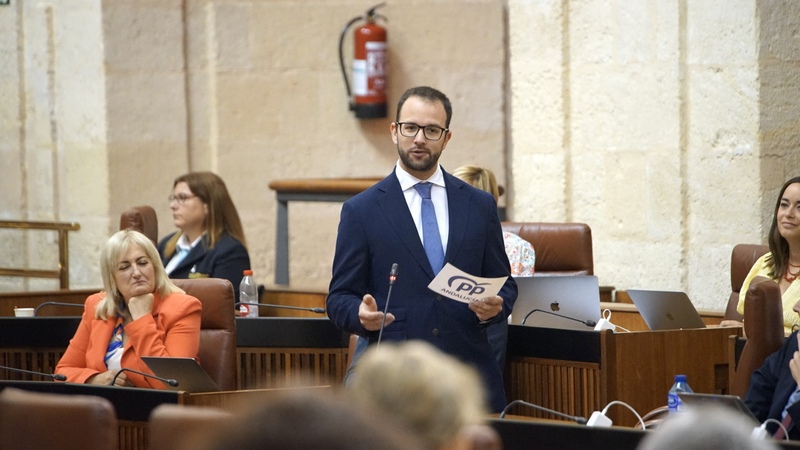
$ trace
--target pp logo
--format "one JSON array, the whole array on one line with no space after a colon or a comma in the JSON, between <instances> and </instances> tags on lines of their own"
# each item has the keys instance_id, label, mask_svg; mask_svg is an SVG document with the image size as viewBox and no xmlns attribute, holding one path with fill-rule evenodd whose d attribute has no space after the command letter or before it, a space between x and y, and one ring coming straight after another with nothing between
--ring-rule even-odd
<instances>
[{"instance_id":1,"label":"pp logo","mask_svg":"<svg viewBox=\"0 0 800 450\"><path fill-rule=\"evenodd\" d=\"M466 277L460 276L455 276L448 279L448 286L456 292L459 293L464 293L469 296L477 296L485 292L485 286L491 283L477 283L476 281Z\"/></svg>"}]
</instances>

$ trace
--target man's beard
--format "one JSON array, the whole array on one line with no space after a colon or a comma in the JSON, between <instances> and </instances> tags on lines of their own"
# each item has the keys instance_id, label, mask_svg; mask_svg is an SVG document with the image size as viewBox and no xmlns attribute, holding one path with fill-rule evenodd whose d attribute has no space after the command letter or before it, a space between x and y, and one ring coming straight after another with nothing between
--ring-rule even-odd
<instances>
[{"instance_id":1,"label":"man's beard","mask_svg":"<svg viewBox=\"0 0 800 450\"><path fill-rule=\"evenodd\" d=\"M438 164L438 160L441 154L428 150L428 158L422 159L415 159L410 156L410 152L403 151L398 142L397 147L398 153L401 161L405 166L413 170L421 172L425 172L434 168Z\"/></svg>"}]
</instances>

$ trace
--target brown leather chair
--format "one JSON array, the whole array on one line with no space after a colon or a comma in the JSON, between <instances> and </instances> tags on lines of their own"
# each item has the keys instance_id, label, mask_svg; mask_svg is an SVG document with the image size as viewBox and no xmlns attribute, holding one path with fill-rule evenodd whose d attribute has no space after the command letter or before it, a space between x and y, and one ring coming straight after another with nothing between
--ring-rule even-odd
<instances>
[{"instance_id":1,"label":"brown leather chair","mask_svg":"<svg viewBox=\"0 0 800 450\"><path fill-rule=\"evenodd\" d=\"M593 254L591 229L587 224L579 223L549 223L527 222L503 222L502 227L504 231L516 234L531 243L534 248L536 257L535 266L535 276L576 275L593 275Z\"/></svg>"},{"instance_id":2,"label":"brown leather chair","mask_svg":"<svg viewBox=\"0 0 800 450\"><path fill-rule=\"evenodd\" d=\"M206 407L166 404L161 404L151 412L148 422L148 450L176 450L200 448L220 430L224 428L234 416L232 413L211 407Z\"/></svg>"},{"instance_id":3,"label":"brown leather chair","mask_svg":"<svg viewBox=\"0 0 800 450\"><path fill-rule=\"evenodd\" d=\"M730 279L731 281L731 291L724 316L724 320L731 320L742 321L743 317L737 310L741 288L746 277L756 260L769 251L768 245L746 244L739 244L733 247L731 254Z\"/></svg>"},{"instance_id":4,"label":"brown leather chair","mask_svg":"<svg viewBox=\"0 0 800 450\"><path fill-rule=\"evenodd\" d=\"M157 245L158 240L158 222L156 213L152 207L145 205L131 207L124 211L120 217L120 230L131 229L141 232Z\"/></svg>"},{"instance_id":5,"label":"brown leather chair","mask_svg":"<svg viewBox=\"0 0 800 450\"><path fill-rule=\"evenodd\" d=\"M190 295L199 299L202 304L202 314L199 359L200 364L221 389L226 391L236 389L236 330L234 312L234 293L232 284L228 280L212 278L198 278L194 279L172 279L171 281Z\"/></svg>"},{"instance_id":6,"label":"brown leather chair","mask_svg":"<svg viewBox=\"0 0 800 450\"><path fill-rule=\"evenodd\" d=\"M114 408L109 400L101 397L84 395L67 395L26 391L8 387L0 393L0 449L40 449L57 450L61 449L106 450L117 449L119 445L118 435L119 426Z\"/></svg>"},{"instance_id":7,"label":"brown leather chair","mask_svg":"<svg viewBox=\"0 0 800 450\"><path fill-rule=\"evenodd\" d=\"M729 370L734 370L730 377L730 394L742 397L747 393L752 373L762 365L766 357L778 350L782 345L785 338L784 334L782 301L780 288L777 283L769 282L763 282L749 286L745 299L744 329L746 337L737 364L733 348L730 353L732 361L729 365Z\"/></svg>"}]
</instances>

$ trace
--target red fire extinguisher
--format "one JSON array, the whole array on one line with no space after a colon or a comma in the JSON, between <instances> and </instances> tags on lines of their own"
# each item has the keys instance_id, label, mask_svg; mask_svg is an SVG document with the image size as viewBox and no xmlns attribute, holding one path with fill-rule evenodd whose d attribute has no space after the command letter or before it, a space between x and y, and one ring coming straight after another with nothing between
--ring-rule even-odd
<instances>
[{"instance_id":1,"label":"red fire extinguisher","mask_svg":"<svg viewBox=\"0 0 800 450\"><path fill-rule=\"evenodd\" d=\"M350 20L341 31L339 43L339 59L348 97L349 109L355 112L356 118L383 118L387 116L387 99L386 95L388 68L387 41L387 33L385 28L376 23L377 18L388 21L385 17L376 13L376 9L386 4L380 3L367 11L365 15L356 17ZM349 28L359 20L366 20L366 23L354 31L354 47L352 92L345 67L342 49L345 35Z\"/></svg>"}]
</instances>

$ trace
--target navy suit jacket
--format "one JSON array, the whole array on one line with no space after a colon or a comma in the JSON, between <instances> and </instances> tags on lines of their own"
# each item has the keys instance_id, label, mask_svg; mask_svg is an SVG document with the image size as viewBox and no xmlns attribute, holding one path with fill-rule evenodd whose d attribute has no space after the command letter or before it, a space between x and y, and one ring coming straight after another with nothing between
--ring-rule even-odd
<instances>
[{"instance_id":1,"label":"navy suit jacket","mask_svg":"<svg viewBox=\"0 0 800 450\"><path fill-rule=\"evenodd\" d=\"M393 263L398 263L398 274L387 309L395 316L395 321L384 329L382 340L421 339L475 367L482 375L490 397L492 411L501 411L506 404L501 371L486 336L486 328L466 304L443 297L427 288L434 275L397 178L394 172L377 184L344 203L341 214L329 293L326 303L328 316L340 329L366 337L373 344L379 332L364 330L359 321L358 312L363 296L369 292L376 300L379 311L384 309L389 286L389 274ZM499 294L504 299L503 310L491 322L507 320L517 296L516 282L510 276L510 268L504 246L501 227L494 198L489 194L473 187L444 172L449 214L449 234L445 260L467 273L483 277L509 277Z\"/></svg>"},{"instance_id":2,"label":"navy suit jacket","mask_svg":"<svg viewBox=\"0 0 800 450\"><path fill-rule=\"evenodd\" d=\"M747 405L759 421L763 422L769 418L775 419L780 423L782 413L790 396L798 387L797 383L792 376L789 365L795 351L798 351L797 332L793 332L786 340L783 346L778 351L767 357L763 365L752 374L749 388L744 400ZM795 440L800 438L800 431L797 426L800 419L800 404L795 404L789 411L793 419L793 425L789 432L789 438ZM772 422L767 426L767 430L774 434L778 425Z\"/></svg>"},{"instance_id":3,"label":"navy suit jacket","mask_svg":"<svg viewBox=\"0 0 800 450\"><path fill-rule=\"evenodd\" d=\"M207 235L194 247L172 272L169 276L176 279L201 278L219 278L229 280L233 285L235 296L237 303L239 296L239 285L243 277L243 271L250 268L250 261L248 252L244 245L239 241L226 233L224 233L213 249L209 249L209 240ZM159 242L158 249L162 259L162 263L166 266L171 258L166 258L164 254L164 246L176 233L172 233Z\"/></svg>"}]
</instances>

